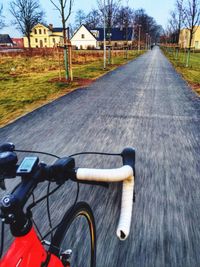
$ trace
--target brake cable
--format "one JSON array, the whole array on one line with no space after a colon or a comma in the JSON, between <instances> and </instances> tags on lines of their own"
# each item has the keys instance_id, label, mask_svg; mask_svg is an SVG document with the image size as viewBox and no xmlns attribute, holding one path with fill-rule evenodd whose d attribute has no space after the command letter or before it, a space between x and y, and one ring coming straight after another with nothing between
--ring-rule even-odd
<instances>
[{"instance_id":1,"label":"brake cable","mask_svg":"<svg viewBox=\"0 0 200 267\"><path fill-rule=\"evenodd\" d=\"M41 154L50 156L54 157L58 159L59 159L61 158L57 156L57 155L45 152L37 151L24 150L20 150L16 149L13 151L17 152L28 153Z\"/></svg>"},{"instance_id":2,"label":"brake cable","mask_svg":"<svg viewBox=\"0 0 200 267\"><path fill-rule=\"evenodd\" d=\"M121 152L120 154L118 153L111 153L97 152L81 152L77 153L69 155L69 157L71 157L81 155L100 155L115 156L121 156Z\"/></svg>"},{"instance_id":3,"label":"brake cable","mask_svg":"<svg viewBox=\"0 0 200 267\"><path fill-rule=\"evenodd\" d=\"M77 184L77 189L76 196L75 200L73 204L70 208L71 209L73 209L77 202L80 189L80 187L79 182L75 183ZM61 222L60 222L55 226L42 237L43 240L55 230L63 223Z\"/></svg>"}]
</instances>

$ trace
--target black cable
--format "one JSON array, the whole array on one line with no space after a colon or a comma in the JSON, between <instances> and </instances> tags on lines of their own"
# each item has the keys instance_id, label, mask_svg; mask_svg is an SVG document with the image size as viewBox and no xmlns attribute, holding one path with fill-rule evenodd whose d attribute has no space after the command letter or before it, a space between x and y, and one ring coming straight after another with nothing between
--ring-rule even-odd
<instances>
[{"instance_id":1,"label":"black cable","mask_svg":"<svg viewBox=\"0 0 200 267\"><path fill-rule=\"evenodd\" d=\"M49 231L40 239L43 240L49 235L53 233L53 231L54 231L59 227L60 227L62 223L60 221L58 224L51 229L51 231ZM71 209L73 209L77 202L80 189L80 186L78 181L77 184L77 190L76 197L74 203L70 208Z\"/></svg>"},{"instance_id":2,"label":"black cable","mask_svg":"<svg viewBox=\"0 0 200 267\"><path fill-rule=\"evenodd\" d=\"M79 193L80 189L80 185L78 181L77 182L77 191L75 200L73 206L72 204L73 208L76 204L78 200Z\"/></svg>"},{"instance_id":3,"label":"black cable","mask_svg":"<svg viewBox=\"0 0 200 267\"><path fill-rule=\"evenodd\" d=\"M2 222L1 235L1 240L0 253L0 259L2 257L4 245L4 225L5 227L3 220Z\"/></svg>"},{"instance_id":4,"label":"black cable","mask_svg":"<svg viewBox=\"0 0 200 267\"><path fill-rule=\"evenodd\" d=\"M49 182L47 188L47 196L48 196L46 200L47 200L47 213L49 224L49 226L51 233L51 240L52 242L53 234L51 230L52 230L51 216L50 211L50 206L49 195L51 182Z\"/></svg>"},{"instance_id":5,"label":"black cable","mask_svg":"<svg viewBox=\"0 0 200 267\"><path fill-rule=\"evenodd\" d=\"M39 203L51 195L58 190L61 186L62 185L58 185L57 187L52 190L49 194L42 197L28 206L27 209L27 211L29 211Z\"/></svg>"},{"instance_id":6,"label":"black cable","mask_svg":"<svg viewBox=\"0 0 200 267\"><path fill-rule=\"evenodd\" d=\"M69 157L71 157L81 155L100 155L115 156L121 156L121 152L120 154L118 153L111 153L97 152L79 152L81 153L77 153L69 155Z\"/></svg>"},{"instance_id":7,"label":"black cable","mask_svg":"<svg viewBox=\"0 0 200 267\"><path fill-rule=\"evenodd\" d=\"M33 218L34 217L31 218L34 225L36 229L38 234L39 234L40 238L42 238L42 235L36 223ZM34 193L32 193L33 201L34 204L35 202L35 198ZM29 210L30 212L30 209Z\"/></svg>"},{"instance_id":8,"label":"black cable","mask_svg":"<svg viewBox=\"0 0 200 267\"><path fill-rule=\"evenodd\" d=\"M41 241L42 239L42 235L38 227L33 218L32 217L32 221L36 229L38 234L39 234L40 238Z\"/></svg>"},{"instance_id":9,"label":"black cable","mask_svg":"<svg viewBox=\"0 0 200 267\"><path fill-rule=\"evenodd\" d=\"M19 184L15 186L11 192L12 195L14 192L21 184L19 182Z\"/></svg>"},{"instance_id":10,"label":"black cable","mask_svg":"<svg viewBox=\"0 0 200 267\"><path fill-rule=\"evenodd\" d=\"M61 158L57 156L57 155L45 152L37 151L22 150L15 150L17 149L13 150L16 152L29 153L33 153L46 155L54 157L58 159L59 159Z\"/></svg>"}]
</instances>

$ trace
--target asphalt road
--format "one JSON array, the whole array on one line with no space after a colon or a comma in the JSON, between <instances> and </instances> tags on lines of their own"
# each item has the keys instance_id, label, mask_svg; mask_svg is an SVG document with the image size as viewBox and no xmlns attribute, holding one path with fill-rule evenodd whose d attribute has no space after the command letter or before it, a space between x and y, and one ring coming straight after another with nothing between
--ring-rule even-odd
<instances>
[{"instance_id":1,"label":"asphalt road","mask_svg":"<svg viewBox=\"0 0 200 267\"><path fill-rule=\"evenodd\" d=\"M104 267L195 267L200 266L200 121L200 101L187 85L175 71L158 47L146 54L99 79L88 88L78 90L33 112L0 130L0 142L11 141L15 143L17 148L40 150L54 153L62 156L81 151L95 151L120 152L125 146L132 146L136 148L136 200L134 204L131 233L128 239L122 242L117 239L115 233L119 211L121 186L116 184L111 185L109 189L82 185L79 198L90 203L94 211L97 227L98 242L97 255L97 267ZM73 203L76 187L68 183L54 197L51 203L54 221L58 220L67 206ZM101 157L88 156L78 158L77 165L95 167L115 167L120 165L120 161L112 157ZM37 211L39 226L42 230L46 225L44 203ZM43 184L36 193L41 195L45 189ZM51 160L45 156L44 161ZM12 185L10 180L7 187Z\"/></svg>"}]
</instances>

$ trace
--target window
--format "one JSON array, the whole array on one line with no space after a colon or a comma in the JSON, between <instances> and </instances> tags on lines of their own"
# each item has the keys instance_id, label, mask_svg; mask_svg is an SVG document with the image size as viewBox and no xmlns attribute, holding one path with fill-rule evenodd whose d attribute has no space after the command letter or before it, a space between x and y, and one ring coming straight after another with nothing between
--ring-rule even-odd
<instances>
[{"instance_id":1,"label":"window","mask_svg":"<svg viewBox=\"0 0 200 267\"><path fill-rule=\"evenodd\" d=\"M91 30L92 34L97 38L99 38L99 31L95 30Z\"/></svg>"},{"instance_id":2,"label":"window","mask_svg":"<svg viewBox=\"0 0 200 267\"><path fill-rule=\"evenodd\" d=\"M83 34L81 34L81 38L84 39L85 37L85 35Z\"/></svg>"},{"instance_id":3,"label":"window","mask_svg":"<svg viewBox=\"0 0 200 267\"><path fill-rule=\"evenodd\" d=\"M198 49L199 47L199 41L195 41L195 48Z\"/></svg>"},{"instance_id":4,"label":"window","mask_svg":"<svg viewBox=\"0 0 200 267\"><path fill-rule=\"evenodd\" d=\"M40 28L39 30L39 34L42 34L42 30Z\"/></svg>"},{"instance_id":5,"label":"window","mask_svg":"<svg viewBox=\"0 0 200 267\"><path fill-rule=\"evenodd\" d=\"M35 40L36 44L38 41L38 39L36 37Z\"/></svg>"},{"instance_id":6,"label":"window","mask_svg":"<svg viewBox=\"0 0 200 267\"><path fill-rule=\"evenodd\" d=\"M37 29L36 30L35 28L34 33L37 34Z\"/></svg>"},{"instance_id":7,"label":"window","mask_svg":"<svg viewBox=\"0 0 200 267\"><path fill-rule=\"evenodd\" d=\"M46 34L46 29L44 29L44 34Z\"/></svg>"},{"instance_id":8,"label":"window","mask_svg":"<svg viewBox=\"0 0 200 267\"><path fill-rule=\"evenodd\" d=\"M46 43L47 42L47 38L44 38L44 42Z\"/></svg>"},{"instance_id":9,"label":"window","mask_svg":"<svg viewBox=\"0 0 200 267\"><path fill-rule=\"evenodd\" d=\"M55 45L56 40L55 42L55 38L53 38L53 42Z\"/></svg>"}]
</instances>

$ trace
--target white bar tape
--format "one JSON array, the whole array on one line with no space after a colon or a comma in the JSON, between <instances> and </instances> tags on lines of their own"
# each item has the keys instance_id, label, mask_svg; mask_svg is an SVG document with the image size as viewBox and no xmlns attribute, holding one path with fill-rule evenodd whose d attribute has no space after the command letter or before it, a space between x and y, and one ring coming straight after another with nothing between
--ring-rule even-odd
<instances>
[{"instance_id":1,"label":"white bar tape","mask_svg":"<svg viewBox=\"0 0 200 267\"><path fill-rule=\"evenodd\" d=\"M116 182L123 181L122 195L121 206L120 217L116 233L120 240L124 240L127 238L130 231L131 220L132 214L133 196L134 186L134 182L133 171L131 167L127 165L117 169L99 169L79 168L77 171L77 179L80 180L96 181L103 182Z\"/></svg>"},{"instance_id":2,"label":"white bar tape","mask_svg":"<svg viewBox=\"0 0 200 267\"><path fill-rule=\"evenodd\" d=\"M122 181L129 178L129 177L133 175L133 171L131 167L127 165L123 166L124 167L113 169L98 169L82 168L78 168L77 173L76 175L78 180L94 181L105 182L117 182Z\"/></svg>"},{"instance_id":3,"label":"white bar tape","mask_svg":"<svg viewBox=\"0 0 200 267\"><path fill-rule=\"evenodd\" d=\"M132 214L133 199L134 187L134 178L133 173L129 178L124 181L123 180L122 194L121 205L121 209L119 221L116 233L119 239L121 240L125 240L128 236L130 231Z\"/></svg>"}]
</instances>

